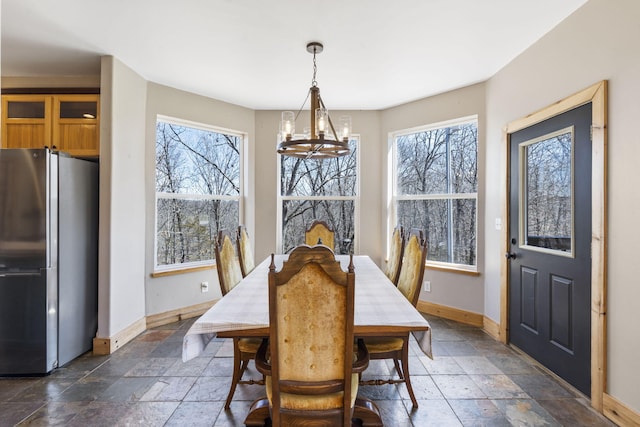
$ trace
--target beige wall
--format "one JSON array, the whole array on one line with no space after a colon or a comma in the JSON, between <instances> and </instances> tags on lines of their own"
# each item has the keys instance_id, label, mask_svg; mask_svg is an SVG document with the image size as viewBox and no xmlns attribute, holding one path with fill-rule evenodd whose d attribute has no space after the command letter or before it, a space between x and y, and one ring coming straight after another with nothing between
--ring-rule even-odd
<instances>
[{"instance_id":1,"label":"beige wall","mask_svg":"<svg viewBox=\"0 0 640 427\"><path fill-rule=\"evenodd\" d=\"M486 243L485 314L495 320L499 320L499 263L501 259L499 232L491 230L494 217L500 217L504 194L499 175L506 165L502 153L503 127L512 120L522 117L604 79L609 81L608 233L608 327L607 392L640 413L640 394L637 389L640 378L640 336L636 324L640 292L640 264L637 257L640 252L640 229L637 225L640 209L638 162L640 158L640 134L638 130L640 81L640 4L637 0L591 0L487 82L487 153L494 153L486 158Z\"/></svg>"},{"instance_id":2,"label":"beige wall","mask_svg":"<svg viewBox=\"0 0 640 427\"><path fill-rule=\"evenodd\" d=\"M220 298L221 294L216 271L212 269L204 271L185 273L155 278L151 277L154 266L155 200L155 128L157 116L162 115L214 126L247 134L247 143L244 149L248 151L248 163L244 168L245 207L242 222L246 225L251 236L254 236L254 164L254 111L248 109L153 83L149 83L146 104L146 134L144 140L146 144L144 160L146 198L145 227L146 234L145 261L145 289L146 315L156 314ZM202 293L200 286L201 281L209 282L209 292Z\"/></svg>"},{"instance_id":3,"label":"beige wall","mask_svg":"<svg viewBox=\"0 0 640 427\"><path fill-rule=\"evenodd\" d=\"M381 170L377 174L381 191L384 195L383 202L378 205L382 219L378 229L381 236L389 235L394 225L386 223L388 210L387 163L390 140L388 136L392 132L464 117L478 114L478 177L479 181L478 194L478 220L477 244L478 250L477 265L480 276L471 276L464 274L426 269L425 280L431 281L431 293L422 291L421 300L477 313L484 313L484 254L483 250L485 229L481 226L485 223L484 208L484 176L485 142L484 134L485 84L477 84L471 86L403 105L383 111L381 115L381 134L383 138L380 145ZM364 179L372 179L374 176L368 176ZM382 245L387 243L383 240Z\"/></svg>"}]
</instances>

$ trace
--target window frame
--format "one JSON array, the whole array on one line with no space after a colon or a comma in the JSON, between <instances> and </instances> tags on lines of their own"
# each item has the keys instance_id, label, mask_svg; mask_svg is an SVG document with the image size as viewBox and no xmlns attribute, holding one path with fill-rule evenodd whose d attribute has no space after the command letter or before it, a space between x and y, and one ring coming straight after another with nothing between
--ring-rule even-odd
<instances>
[{"instance_id":1,"label":"window frame","mask_svg":"<svg viewBox=\"0 0 640 427\"><path fill-rule=\"evenodd\" d=\"M187 270L194 270L202 268L215 266L215 257L212 250L212 258L204 260L173 264L158 265L158 202L160 198L168 200L175 199L206 201L212 200L233 201L238 201L238 223L241 224L244 216L244 201L245 189L244 182L246 145L248 137L248 133L240 131L209 124L158 114L155 122L154 129L156 141L154 145L154 231L154 244L153 255L154 263L153 270L154 274L159 274ZM157 126L159 122L221 134L230 135L240 138L239 149L239 179L238 183L239 191L238 196L189 193L179 193L157 192L157 185L156 164L157 160L155 149L157 142Z\"/></svg>"},{"instance_id":2,"label":"window frame","mask_svg":"<svg viewBox=\"0 0 640 427\"><path fill-rule=\"evenodd\" d=\"M441 193L414 195L399 195L397 172L398 157L397 141L399 137L475 122L477 130L478 126L478 114L457 118L390 132L388 138L389 151L388 162L388 201L389 211L387 229L387 260L389 255L391 233L397 223L397 202L407 200L448 200L452 202L456 200L475 200L476 209L475 224L475 265L429 260L428 255L424 266L442 270L456 270L469 273L478 273L478 220L479 212L478 187L480 183L476 182L476 193ZM453 229L449 227L447 235L449 248L453 239ZM478 139L476 139L476 168L479 154ZM450 153L447 153L447 163L450 163ZM448 212L451 219L452 212Z\"/></svg>"},{"instance_id":3,"label":"window frame","mask_svg":"<svg viewBox=\"0 0 640 427\"><path fill-rule=\"evenodd\" d=\"M276 211L276 248L281 254L283 251L283 229L282 225L283 205L284 201L297 201L316 200L339 201L353 201L354 207L354 242L351 250L355 253L359 253L360 245L360 212L361 182L360 175L361 169L360 165L361 161L361 139L359 134L351 134L350 141L355 140L356 146L356 173L355 196L282 196L281 179L281 155L277 154L276 193L277 191ZM303 137L301 134L295 137Z\"/></svg>"}]
</instances>

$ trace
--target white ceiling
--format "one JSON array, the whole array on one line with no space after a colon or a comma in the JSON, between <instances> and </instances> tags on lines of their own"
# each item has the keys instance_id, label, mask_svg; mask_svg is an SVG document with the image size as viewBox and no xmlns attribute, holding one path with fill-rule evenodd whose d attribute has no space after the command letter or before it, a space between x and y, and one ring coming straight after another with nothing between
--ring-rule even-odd
<instances>
[{"instance_id":1,"label":"white ceiling","mask_svg":"<svg viewBox=\"0 0 640 427\"><path fill-rule=\"evenodd\" d=\"M99 73L100 55L112 55L148 80L254 109L299 109L312 79L312 55L305 50L307 42L316 40L324 43L325 51L317 56L317 81L329 109L382 109L486 80L588 0L577 0L217 0L1 0L1 70L3 76L73 76Z\"/></svg>"}]
</instances>

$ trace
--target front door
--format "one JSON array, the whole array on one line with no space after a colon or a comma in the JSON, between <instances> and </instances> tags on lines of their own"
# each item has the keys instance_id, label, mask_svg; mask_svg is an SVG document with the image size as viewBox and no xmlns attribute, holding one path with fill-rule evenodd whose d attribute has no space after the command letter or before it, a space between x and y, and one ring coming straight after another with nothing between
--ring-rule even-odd
<instances>
[{"instance_id":1,"label":"front door","mask_svg":"<svg viewBox=\"0 0 640 427\"><path fill-rule=\"evenodd\" d=\"M581 106L510 134L510 181L509 268L509 338L512 343L588 396L591 390L591 157L591 143L592 103Z\"/></svg>"}]
</instances>

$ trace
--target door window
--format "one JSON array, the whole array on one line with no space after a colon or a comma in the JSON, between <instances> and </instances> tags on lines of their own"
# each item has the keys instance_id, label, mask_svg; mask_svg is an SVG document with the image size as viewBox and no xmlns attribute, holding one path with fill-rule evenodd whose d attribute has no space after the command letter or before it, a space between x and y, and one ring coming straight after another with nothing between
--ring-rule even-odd
<instances>
[{"instance_id":1,"label":"door window","mask_svg":"<svg viewBox=\"0 0 640 427\"><path fill-rule=\"evenodd\" d=\"M529 249L569 256L573 256L574 229L573 218L573 158L574 130L572 126L525 142L519 145L521 163L520 164L521 189L520 194L521 215L520 222L520 243Z\"/></svg>"}]
</instances>

